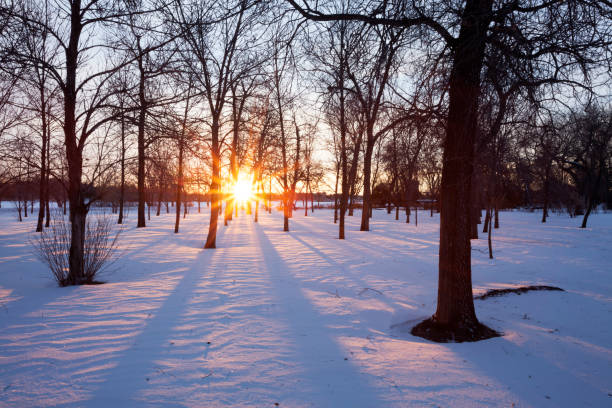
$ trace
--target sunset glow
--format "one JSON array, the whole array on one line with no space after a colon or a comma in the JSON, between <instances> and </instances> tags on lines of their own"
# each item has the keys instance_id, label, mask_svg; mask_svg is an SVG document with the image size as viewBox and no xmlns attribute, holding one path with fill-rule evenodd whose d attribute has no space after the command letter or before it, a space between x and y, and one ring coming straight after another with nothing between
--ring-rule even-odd
<instances>
[{"instance_id":1,"label":"sunset glow","mask_svg":"<svg viewBox=\"0 0 612 408\"><path fill-rule=\"evenodd\" d=\"M252 184L247 177L240 177L235 184L233 188L233 195L236 200L240 202L246 202L252 199L254 193L252 189Z\"/></svg>"}]
</instances>

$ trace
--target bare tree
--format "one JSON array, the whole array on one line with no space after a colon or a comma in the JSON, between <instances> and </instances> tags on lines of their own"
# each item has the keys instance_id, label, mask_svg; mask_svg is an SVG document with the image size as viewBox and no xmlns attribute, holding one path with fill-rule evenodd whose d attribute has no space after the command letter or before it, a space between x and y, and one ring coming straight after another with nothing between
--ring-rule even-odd
<instances>
[{"instance_id":1,"label":"bare tree","mask_svg":"<svg viewBox=\"0 0 612 408\"><path fill-rule=\"evenodd\" d=\"M224 137L221 133L224 109L234 82L244 77L242 70L249 72L251 67L240 64L239 54L247 48L245 41L255 21L255 12L251 9L252 5L245 0L240 0L235 5L217 5L213 2L195 2L187 4L180 2L170 11L170 19L179 27L186 50L189 55L185 60L197 81L194 85L202 94L208 107L210 118L211 157L212 163L210 194L212 206L208 234L204 248L215 248L219 212L221 197L221 150L224 143Z\"/></svg>"},{"instance_id":2,"label":"bare tree","mask_svg":"<svg viewBox=\"0 0 612 408\"><path fill-rule=\"evenodd\" d=\"M610 47L607 29L597 23L602 19L609 19L612 13L609 2L547 0L524 3L519 1L468 0L458 7L448 0L430 3L372 2L348 12L336 13L305 0L286 0L291 6L307 19L318 21L355 20L376 25L420 29L425 29L424 35L431 34L434 41L444 42L443 50L452 49L443 162L438 296L437 309L432 318L413 328L413 334L440 341L456 341L475 340L495 336L495 332L478 322L474 309L471 280L470 219L471 201L471 180L481 81L481 72L488 47L498 49L533 67L539 76L573 76L575 67L601 62L605 55L601 53L602 47ZM562 29L554 29L571 20L573 24Z\"/></svg>"}]
</instances>

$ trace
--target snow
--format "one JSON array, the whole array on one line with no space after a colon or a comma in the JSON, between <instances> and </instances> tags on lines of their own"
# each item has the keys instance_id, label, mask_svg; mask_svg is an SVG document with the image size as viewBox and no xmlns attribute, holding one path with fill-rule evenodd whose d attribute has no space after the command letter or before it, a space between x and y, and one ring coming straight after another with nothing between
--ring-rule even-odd
<instances>
[{"instance_id":1,"label":"snow","mask_svg":"<svg viewBox=\"0 0 612 408\"><path fill-rule=\"evenodd\" d=\"M594 214L587 229L578 229L579 220L555 214L543 225L539 213L501 212L501 229L493 231L495 260L488 260L486 240L473 241L473 279L475 295L490 289L542 283L562 287L567 292L533 292L475 301L479 319L505 336L475 343L438 344L410 335L410 327L435 312L437 282L438 216L419 211L418 226L399 221L382 210L375 211L370 232L358 232L360 213L348 218L347 240L339 241L330 210L320 210L305 218L299 210L290 221L291 233L283 233L281 213L261 214L257 225L243 212L226 227L220 225L217 250L201 250L208 225L208 211L188 214L178 235L172 234L174 214L153 217L146 229L136 229L133 213L120 239L121 256L113 271L102 277L106 285L57 288L44 267L29 250L36 217L17 223L14 208L4 204L0 212L0 407L50 406L269 407L405 407L409 406L600 407L612 405L612 214Z\"/></svg>"}]
</instances>

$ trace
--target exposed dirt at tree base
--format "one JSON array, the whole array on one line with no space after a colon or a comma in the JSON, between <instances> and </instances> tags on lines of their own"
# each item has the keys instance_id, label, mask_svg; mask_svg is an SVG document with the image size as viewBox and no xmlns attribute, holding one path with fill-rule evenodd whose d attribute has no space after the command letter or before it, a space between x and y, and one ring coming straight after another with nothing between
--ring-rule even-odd
<instances>
[{"instance_id":1,"label":"exposed dirt at tree base","mask_svg":"<svg viewBox=\"0 0 612 408\"><path fill-rule=\"evenodd\" d=\"M78 286L85 285L101 285L107 283L103 281L93 280L87 280L80 283L75 283L63 282L59 283L60 288L61 287Z\"/></svg>"},{"instance_id":2,"label":"exposed dirt at tree base","mask_svg":"<svg viewBox=\"0 0 612 408\"><path fill-rule=\"evenodd\" d=\"M411 331L412 335L424 338L436 342L444 343L451 342L473 342L502 336L502 334L484 325L477 321L469 325L465 324L451 325L441 324L432 318L430 318L414 326Z\"/></svg>"},{"instance_id":3,"label":"exposed dirt at tree base","mask_svg":"<svg viewBox=\"0 0 612 408\"><path fill-rule=\"evenodd\" d=\"M507 294L514 293L520 295L529 291L565 291L558 287L543 285L532 285L530 286L524 286L516 288L494 289L489 290L485 293L481 295L475 297L475 299L482 300L491 297L495 297L502 296Z\"/></svg>"}]
</instances>

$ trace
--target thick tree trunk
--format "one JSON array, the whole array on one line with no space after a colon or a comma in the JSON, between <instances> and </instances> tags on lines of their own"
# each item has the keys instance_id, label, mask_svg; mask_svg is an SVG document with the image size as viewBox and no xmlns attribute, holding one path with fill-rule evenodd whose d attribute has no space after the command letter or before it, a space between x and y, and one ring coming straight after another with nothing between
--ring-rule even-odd
<instances>
[{"instance_id":1,"label":"thick tree trunk","mask_svg":"<svg viewBox=\"0 0 612 408\"><path fill-rule=\"evenodd\" d=\"M421 323L413 328L412 334L438 341L473 341L498 335L497 333L478 322L474 308L471 277L471 253L470 238L471 184L472 178L475 136L477 129L477 117L480 88L480 73L483 63L486 36L491 16L492 0L467 0L463 14L459 36L455 44L453 65L450 76L448 121L444 143L443 168L441 188L441 201L438 298L436 311L432 318Z\"/></svg>"},{"instance_id":2,"label":"thick tree trunk","mask_svg":"<svg viewBox=\"0 0 612 408\"><path fill-rule=\"evenodd\" d=\"M88 283L85 276L84 265L84 245L85 239L87 210L82 193L81 181L82 171L82 157L79 149L67 149L69 167L68 171L69 179L69 188L68 197L70 205L71 238L71 243L69 253L69 271L66 284L70 285L78 285Z\"/></svg>"},{"instance_id":3,"label":"thick tree trunk","mask_svg":"<svg viewBox=\"0 0 612 408\"><path fill-rule=\"evenodd\" d=\"M84 272L84 248L87 208L84 201L82 186L82 166L83 162L82 153L76 137L76 117L77 95L76 84L79 53L78 50L81 31L83 27L81 23L81 5L79 0L71 2L71 26L68 45L65 49L66 59L66 77L63 90L64 102L64 129L66 156L68 167L68 199L70 203L70 217L71 227L70 231L69 268L66 284L73 285L86 283Z\"/></svg>"}]
</instances>

